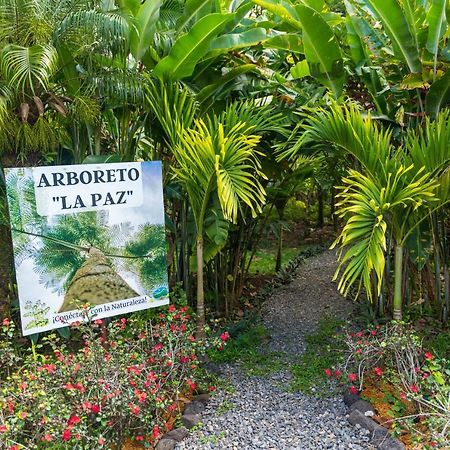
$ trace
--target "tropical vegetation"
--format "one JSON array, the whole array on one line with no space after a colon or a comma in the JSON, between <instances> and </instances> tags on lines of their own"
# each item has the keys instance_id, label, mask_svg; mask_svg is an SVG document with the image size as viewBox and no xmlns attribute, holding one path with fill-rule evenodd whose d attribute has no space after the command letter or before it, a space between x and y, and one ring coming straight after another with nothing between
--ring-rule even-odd
<instances>
[{"instance_id":1,"label":"tropical vegetation","mask_svg":"<svg viewBox=\"0 0 450 450\"><path fill-rule=\"evenodd\" d=\"M203 338L216 319L242 317L245 308L256 303L256 286L265 279L253 269L265 246L274 254L273 268L282 279L284 246L295 236L294 248L301 247L316 230L332 230L320 240L336 248L339 267L335 276L340 292L364 305L372 323L384 323L392 320L422 320L448 331L450 308L450 6L445 0L1 0L0 11L0 168L154 160L162 160L165 207L165 231L156 229L154 241L138 235L126 252L138 254L141 247L167 244L167 269L171 291L183 293L190 308L196 311L196 338ZM196 368L188 368L177 381L163 375L171 387L145 411L145 420L127 411L128 396L121 417L108 417L108 398L97 421L96 412L72 410L73 391L66 390L57 398L47 398L50 410L67 401L64 420L37 431L19 413L5 425L8 403L0 404L0 434L25 442L36 443L65 432L72 416L71 439L78 428L81 438L120 442L127 427L138 433L145 424L165 425L160 413L195 375ZM9 367L0 366L0 373L11 376L1 389L24 397L15 369L26 362L31 393L26 402L38 402L37 380L47 377L53 383L49 389L59 388L66 368L57 366L58 355L81 362L82 357L51 337L40 336L51 356L46 361L33 350L32 355L15 354ZM18 316L9 222L17 219L13 204L8 212L4 172L0 169L0 313L9 322ZM58 230L63 235L74 234L77 246L64 261L53 253L62 236L56 235L36 251L41 262L65 283L80 265L79 250L87 233L95 242L99 227L95 223L73 223L67 218ZM115 380L122 385L130 376L125 358L135 336L119 342L125 348L108 369L98 362L111 354L92 337L98 370L118 369ZM138 341L142 362L155 343ZM31 215L25 219L42 232L38 217ZM98 385L96 401L111 388ZM150 261L137 268L145 279ZM422 373L438 373L420 361ZM107 427L110 421L121 425L113 431ZM155 361L144 370L153 374ZM31 242L23 235L23 250ZM157 255L159 265L165 255Z\"/></svg>"}]
</instances>

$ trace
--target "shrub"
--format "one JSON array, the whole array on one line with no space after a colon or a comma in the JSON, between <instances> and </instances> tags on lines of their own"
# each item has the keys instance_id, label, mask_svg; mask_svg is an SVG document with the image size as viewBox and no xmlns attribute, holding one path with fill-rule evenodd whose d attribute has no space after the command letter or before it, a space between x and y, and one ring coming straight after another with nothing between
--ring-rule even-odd
<instances>
[{"instance_id":1,"label":"shrub","mask_svg":"<svg viewBox=\"0 0 450 450\"><path fill-rule=\"evenodd\" d=\"M7 345L2 348L2 357L8 362L6 368L2 365L3 375L6 371L10 375L0 381L0 448L15 449L68 449L72 450L110 448L113 443L120 446L126 437L143 441L150 435L149 441L156 440L160 434L172 427L173 417L179 407L180 396L187 395L196 388L196 378L198 374L198 353L202 349L193 336L194 324L190 318L186 307L176 308L170 305L168 314L161 314L158 319L144 323L136 318L115 320L107 326L99 319L88 325L79 325L84 345L74 351L54 333L42 339L42 343L24 355L19 367L11 371L12 366L17 360L13 349ZM2 323L2 342L9 342L15 326L10 321Z\"/></svg>"}]
</instances>

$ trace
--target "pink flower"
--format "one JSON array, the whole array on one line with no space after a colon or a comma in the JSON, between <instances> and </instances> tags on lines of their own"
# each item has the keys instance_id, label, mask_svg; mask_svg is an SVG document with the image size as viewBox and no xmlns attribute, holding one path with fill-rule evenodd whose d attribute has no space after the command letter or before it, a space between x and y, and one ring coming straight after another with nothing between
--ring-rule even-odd
<instances>
[{"instance_id":1,"label":"pink flower","mask_svg":"<svg viewBox=\"0 0 450 450\"><path fill-rule=\"evenodd\" d=\"M0 433L4 433L8 431L8 429L7 425L0 425Z\"/></svg>"},{"instance_id":2,"label":"pink flower","mask_svg":"<svg viewBox=\"0 0 450 450\"><path fill-rule=\"evenodd\" d=\"M3 319L3 323L2 321L3 326L7 326L11 323L9 319L7 318Z\"/></svg>"},{"instance_id":3,"label":"pink flower","mask_svg":"<svg viewBox=\"0 0 450 450\"><path fill-rule=\"evenodd\" d=\"M377 335L377 331L373 330L370 331L372 332L370 332L372 336L376 336Z\"/></svg>"},{"instance_id":4,"label":"pink flower","mask_svg":"<svg viewBox=\"0 0 450 450\"><path fill-rule=\"evenodd\" d=\"M338 378L342 375L342 372L340 370L336 369L334 372L335 377Z\"/></svg>"},{"instance_id":5,"label":"pink flower","mask_svg":"<svg viewBox=\"0 0 450 450\"><path fill-rule=\"evenodd\" d=\"M350 373L348 376L348 380L353 382L354 381L358 380L357 379L357 375L354 373Z\"/></svg>"},{"instance_id":6,"label":"pink flower","mask_svg":"<svg viewBox=\"0 0 450 450\"><path fill-rule=\"evenodd\" d=\"M420 390L419 389L417 385L413 384L412 383L409 387L411 391L411 392L416 393Z\"/></svg>"},{"instance_id":7,"label":"pink flower","mask_svg":"<svg viewBox=\"0 0 450 450\"><path fill-rule=\"evenodd\" d=\"M49 434L45 434L42 439L43 441L50 442L53 440L52 436Z\"/></svg>"},{"instance_id":8,"label":"pink flower","mask_svg":"<svg viewBox=\"0 0 450 450\"><path fill-rule=\"evenodd\" d=\"M377 367L374 368L374 373L378 376L382 376L383 374L383 372L381 368Z\"/></svg>"},{"instance_id":9,"label":"pink flower","mask_svg":"<svg viewBox=\"0 0 450 450\"><path fill-rule=\"evenodd\" d=\"M423 380L424 379L427 379L429 377L429 373L424 372L422 375Z\"/></svg>"},{"instance_id":10,"label":"pink flower","mask_svg":"<svg viewBox=\"0 0 450 450\"><path fill-rule=\"evenodd\" d=\"M358 391L356 387L355 386L351 386L349 389L349 391L350 393L355 395L358 394Z\"/></svg>"},{"instance_id":11,"label":"pink flower","mask_svg":"<svg viewBox=\"0 0 450 450\"><path fill-rule=\"evenodd\" d=\"M98 443L99 445L103 445L105 444L105 440L103 438L99 437L98 439Z\"/></svg>"},{"instance_id":12,"label":"pink flower","mask_svg":"<svg viewBox=\"0 0 450 450\"><path fill-rule=\"evenodd\" d=\"M428 352L424 352L426 353L424 355L425 359L430 360L434 359L433 358L433 357L432 353Z\"/></svg>"},{"instance_id":13,"label":"pink flower","mask_svg":"<svg viewBox=\"0 0 450 450\"><path fill-rule=\"evenodd\" d=\"M330 369L326 368L324 371L327 376L330 377L331 377L332 373Z\"/></svg>"},{"instance_id":14,"label":"pink flower","mask_svg":"<svg viewBox=\"0 0 450 450\"><path fill-rule=\"evenodd\" d=\"M363 337L363 332L362 331L358 331L356 334L357 337Z\"/></svg>"}]
</instances>

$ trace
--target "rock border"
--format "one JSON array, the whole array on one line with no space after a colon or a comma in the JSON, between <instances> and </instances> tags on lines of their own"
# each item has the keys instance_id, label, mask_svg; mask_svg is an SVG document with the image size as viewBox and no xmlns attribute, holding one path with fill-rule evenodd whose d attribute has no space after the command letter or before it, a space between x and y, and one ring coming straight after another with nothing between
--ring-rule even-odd
<instances>
[{"instance_id":1,"label":"rock border","mask_svg":"<svg viewBox=\"0 0 450 450\"><path fill-rule=\"evenodd\" d=\"M189 434L189 430L198 425L201 421L201 414L204 410L210 398L209 394L204 393L195 395L186 406L181 417L181 420L184 426L179 428L174 429L164 434L157 444L154 450L173 450L177 444L186 438Z\"/></svg>"},{"instance_id":2,"label":"rock border","mask_svg":"<svg viewBox=\"0 0 450 450\"><path fill-rule=\"evenodd\" d=\"M399 440L391 436L388 429L377 423L372 418L375 414L375 410L369 402L362 400L358 394L344 393L343 400L347 408L348 416L348 420L351 425L356 426L358 425L371 433L371 443L379 450L405 450L405 445Z\"/></svg>"}]
</instances>

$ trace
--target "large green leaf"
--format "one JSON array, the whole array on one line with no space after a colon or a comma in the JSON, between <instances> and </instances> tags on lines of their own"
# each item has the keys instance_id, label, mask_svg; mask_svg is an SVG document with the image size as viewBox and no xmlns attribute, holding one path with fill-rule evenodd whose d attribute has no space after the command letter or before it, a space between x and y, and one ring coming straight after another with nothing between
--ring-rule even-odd
<instances>
[{"instance_id":1,"label":"large green leaf","mask_svg":"<svg viewBox=\"0 0 450 450\"><path fill-rule=\"evenodd\" d=\"M265 8L281 18L285 22L297 29L302 30L305 56L306 55L311 75L331 90L337 99L341 94L345 76L341 51L333 32L329 26L317 11L307 6L300 4L294 8L289 4L281 0L252 0L257 4Z\"/></svg>"},{"instance_id":2,"label":"large green leaf","mask_svg":"<svg viewBox=\"0 0 450 450\"><path fill-rule=\"evenodd\" d=\"M209 13L213 12L211 7L213 2L210 0L186 0L184 8L184 13L176 27L181 31L191 22L195 20L197 17L201 17Z\"/></svg>"},{"instance_id":3,"label":"large green leaf","mask_svg":"<svg viewBox=\"0 0 450 450\"><path fill-rule=\"evenodd\" d=\"M130 40L131 50L132 54L137 60L141 60L148 49L153 42L153 37L156 27L156 23L159 18L159 13L161 5L161 0L146 0L140 7L137 13L134 17L134 27L132 28Z\"/></svg>"},{"instance_id":4,"label":"large green leaf","mask_svg":"<svg viewBox=\"0 0 450 450\"><path fill-rule=\"evenodd\" d=\"M432 116L436 116L443 107L450 103L450 70L448 70L443 77L433 83L430 88L426 98L426 112Z\"/></svg>"},{"instance_id":5,"label":"large green leaf","mask_svg":"<svg viewBox=\"0 0 450 450\"><path fill-rule=\"evenodd\" d=\"M264 44L264 48L271 48L288 51L295 53L304 53L303 43L299 35L294 33L290 34L282 34L268 38Z\"/></svg>"},{"instance_id":6,"label":"large green leaf","mask_svg":"<svg viewBox=\"0 0 450 450\"><path fill-rule=\"evenodd\" d=\"M297 5L296 10L301 23L306 57L310 70L311 75L331 90L337 99L341 94L345 77L341 50L332 30L317 11L307 6L301 5Z\"/></svg>"},{"instance_id":7,"label":"large green leaf","mask_svg":"<svg viewBox=\"0 0 450 450\"><path fill-rule=\"evenodd\" d=\"M206 16L199 20L191 29L188 33L182 36L176 41L168 55L157 64L154 70L154 75L161 78L180 79L190 76L199 60L205 56L213 39L222 31L228 21L233 18L233 14L224 14L214 13Z\"/></svg>"},{"instance_id":8,"label":"large green leaf","mask_svg":"<svg viewBox=\"0 0 450 450\"><path fill-rule=\"evenodd\" d=\"M233 80L237 77L253 70L258 66L251 64L245 64L232 69L227 73L218 79L213 83L209 85L204 87L196 96L196 100L201 103L211 96L216 92L223 89L229 82Z\"/></svg>"},{"instance_id":9,"label":"large green leaf","mask_svg":"<svg viewBox=\"0 0 450 450\"><path fill-rule=\"evenodd\" d=\"M212 41L210 46L210 50L214 52L217 51L223 52L227 52L233 49L238 49L252 46L264 41L268 38L266 29L258 27L247 30L241 33L226 34L216 38Z\"/></svg>"},{"instance_id":10,"label":"large green leaf","mask_svg":"<svg viewBox=\"0 0 450 450\"><path fill-rule=\"evenodd\" d=\"M397 0L364 0L376 14L382 22L385 31L391 40L395 54L406 62L411 72L421 72L422 66L419 56L419 53L414 36L412 35L409 23L400 5Z\"/></svg>"},{"instance_id":11,"label":"large green leaf","mask_svg":"<svg viewBox=\"0 0 450 450\"><path fill-rule=\"evenodd\" d=\"M429 24L428 37L426 46L427 50L436 56L438 52L439 46L439 42L445 32L447 27L446 16L446 8L447 0L432 0L432 5L427 16L427 19Z\"/></svg>"}]
</instances>

